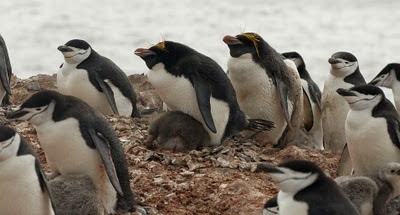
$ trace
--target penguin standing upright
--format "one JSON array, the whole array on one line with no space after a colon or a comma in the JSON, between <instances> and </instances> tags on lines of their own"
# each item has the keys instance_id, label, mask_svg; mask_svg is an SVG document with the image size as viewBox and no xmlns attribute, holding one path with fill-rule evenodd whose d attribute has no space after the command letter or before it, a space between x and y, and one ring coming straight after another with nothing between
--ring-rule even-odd
<instances>
[{"instance_id":1,"label":"penguin standing upright","mask_svg":"<svg viewBox=\"0 0 400 215\"><path fill-rule=\"evenodd\" d=\"M310 161L294 160L276 166L261 164L258 165L256 171L261 172L265 172L271 176L274 181L278 183L279 188L278 199L279 214L290 215L314 215L331 214L340 215L344 214L349 215L357 215L359 214L357 210L346 195L342 192L337 184L331 179L316 165Z\"/></svg>"},{"instance_id":2,"label":"penguin standing upright","mask_svg":"<svg viewBox=\"0 0 400 215\"><path fill-rule=\"evenodd\" d=\"M7 48L4 40L2 36L0 34L0 105L4 105L4 100L7 100L7 97L11 95L10 81L12 73L12 70L10 62Z\"/></svg>"},{"instance_id":3,"label":"penguin standing upright","mask_svg":"<svg viewBox=\"0 0 400 215\"><path fill-rule=\"evenodd\" d=\"M392 89L394 98L394 100L397 110L400 110L400 64L398 63L390 63L379 72L376 76L369 84L382 87L386 87Z\"/></svg>"},{"instance_id":4,"label":"penguin standing upright","mask_svg":"<svg viewBox=\"0 0 400 215\"><path fill-rule=\"evenodd\" d=\"M328 61L331 65L330 74L325 82L321 100L322 110L322 121L324 145L325 149L335 151L342 151L346 143L344 126L347 114L349 110L349 105L335 92L339 88L348 88L359 85L366 84L365 80L360 72L357 59L353 54L346 52L337 52L332 55Z\"/></svg>"},{"instance_id":5,"label":"penguin standing upright","mask_svg":"<svg viewBox=\"0 0 400 215\"><path fill-rule=\"evenodd\" d=\"M153 86L162 100L167 106L168 110L175 111L180 111L190 115L203 124L210 137L210 145L219 145L233 135L247 128L258 128L262 130L273 128L273 123L266 120L248 120L245 115L240 109L236 99L236 94L232 85L224 71L215 61L187 46L182 44L170 41L164 41L155 45L148 49L140 48L136 49L135 54L142 58L150 70L148 74L149 81Z\"/></svg>"},{"instance_id":6,"label":"penguin standing upright","mask_svg":"<svg viewBox=\"0 0 400 215\"><path fill-rule=\"evenodd\" d=\"M10 119L27 120L33 124L36 129L39 141L45 153L48 163L53 175L87 175L92 179L100 195L101 200L107 213L124 212L131 210L136 203L132 192L130 186L128 169L123 149L115 132L105 117L81 100L75 97L63 95L57 92L45 90L37 93L33 95L22 104L19 109L6 115Z\"/></svg>"},{"instance_id":7,"label":"penguin standing upright","mask_svg":"<svg viewBox=\"0 0 400 215\"><path fill-rule=\"evenodd\" d=\"M319 149L323 149L323 136L321 116L321 92L318 86L312 79L307 70L303 59L301 55L296 52L287 52L282 54L286 58L292 60L295 64L299 73L301 79L301 83L303 90L303 112L304 128L310 137L314 145Z\"/></svg>"},{"instance_id":8,"label":"penguin standing upright","mask_svg":"<svg viewBox=\"0 0 400 215\"><path fill-rule=\"evenodd\" d=\"M53 206L51 193L48 188L45 176L40 167L39 161L29 144L12 128L5 126L0 126L0 212L2 214L24 214L51 215L56 214L56 210Z\"/></svg>"},{"instance_id":9,"label":"penguin standing upright","mask_svg":"<svg viewBox=\"0 0 400 215\"><path fill-rule=\"evenodd\" d=\"M364 174L371 175L375 174L389 162L400 162L400 117L392 103L386 98L382 90L378 87L370 85L363 85L345 89L341 88L336 91L341 95L350 107L345 123L345 136L353 167L355 174Z\"/></svg>"},{"instance_id":10,"label":"penguin standing upright","mask_svg":"<svg viewBox=\"0 0 400 215\"><path fill-rule=\"evenodd\" d=\"M255 118L268 119L274 122L275 126L273 130L259 134L262 138L263 142L270 143L281 148L293 141L299 130L302 123L303 94L299 75L296 66L292 61L286 60L277 52L260 36L254 33L243 33L235 37L231 36L226 36L222 39L228 46L230 50L230 57L228 61L228 75L237 94L239 106L250 118Z\"/></svg>"},{"instance_id":11,"label":"penguin standing upright","mask_svg":"<svg viewBox=\"0 0 400 215\"><path fill-rule=\"evenodd\" d=\"M58 50L63 54L65 62L61 65L57 74L57 87L59 92L67 95L71 95L79 98L83 100L95 109L106 115L111 114L118 114L126 116L139 117L140 114L136 106L136 95L132 85L125 73L111 60L99 54L84 40L75 39L69 41L64 45L59 46Z\"/></svg>"}]
</instances>

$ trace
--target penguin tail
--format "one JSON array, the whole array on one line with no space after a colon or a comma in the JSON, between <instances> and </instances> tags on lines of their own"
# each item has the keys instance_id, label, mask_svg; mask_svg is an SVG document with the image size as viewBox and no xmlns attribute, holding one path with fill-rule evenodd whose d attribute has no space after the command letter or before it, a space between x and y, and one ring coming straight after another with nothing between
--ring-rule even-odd
<instances>
[{"instance_id":1,"label":"penguin tail","mask_svg":"<svg viewBox=\"0 0 400 215\"><path fill-rule=\"evenodd\" d=\"M274 122L268 120L258 119L248 119L247 122L245 129L245 130L256 131L269 131L275 128Z\"/></svg>"}]
</instances>

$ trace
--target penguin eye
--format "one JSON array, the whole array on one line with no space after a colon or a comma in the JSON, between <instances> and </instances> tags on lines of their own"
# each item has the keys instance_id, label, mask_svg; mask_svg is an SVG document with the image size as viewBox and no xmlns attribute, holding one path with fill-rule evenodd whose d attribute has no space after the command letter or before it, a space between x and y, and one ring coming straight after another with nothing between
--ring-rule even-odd
<instances>
[{"instance_id":1,"label":"penguin eye","mask_svg":"<svg viewBox=\"0 0 400 215\"><path fill-rule=\"evenodd\" d=\"M37 108L34 110L39 111L41 110L41 108Z\"/></svg>"},{"instance_id":2,"label":"penguin eye","mask_svg":"<svg viewBox=\"0 0 400 215\"><path fill-rule=\"evenodd\" d=\"M395 170L391 170L391 173L395 173Z\"/></svg>"},{"instance_id":3,"label":"penguin eye","mask_svg":"<svg viewBox=\"0 0 400 215\"><path fill-rule=\"evenodd\" d=\"M349 62L345 62L345 64L349 64Z\"/></svg>"}]
</instances>

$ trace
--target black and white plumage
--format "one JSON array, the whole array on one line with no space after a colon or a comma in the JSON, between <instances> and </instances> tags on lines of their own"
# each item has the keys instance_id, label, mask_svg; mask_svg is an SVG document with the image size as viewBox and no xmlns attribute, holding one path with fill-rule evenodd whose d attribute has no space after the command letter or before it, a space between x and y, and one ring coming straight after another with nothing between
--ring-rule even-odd
<instances>
[{"instance_id":1,"label":"black and white plumage","mask_svg":"<svg viewBox=\"0 0 400 215\"><path fill-rule=\"evenodd\" d=\"M46 178L40 167L39 161L29 144L12 128L5 126L0 126L0 203L0 214L37 214L50 215L57 214L54 206L52 203L52 196L47 184Z\"/></svg>"},{"instance_id":2,"label":"black and white plumage","mask_svg":"<svg viewBox=\"0 0 400 215\"><path fill-rule=\"evenodd\" d=\"M371 80L369 84L382 87L386 87L392 89L394 100L397 110L399 110L400 108L400 64L398 63L390 63L381 70L376 76L376 77Z\"/></svg>"},{"instance_id":3,"label":"black and white plumage","mask_svg":"<svg viewBox=\"0 0 400 215\"><path fill-rule=\"evenodd\" d=\"M162 100L167 106L168 110L175 111L180 111L190 115L203 124L210 137L210 145L219 145L233 135L247 128L257 127L261 130L270 130L274 124L266 120L248 120L245 115L240 109L236 99L236 94L227 76L223 70L215 61L208 57L183 44L170 41L165 41L157 44L148 49L140 48L136 49L135 54L142 58L150 70L148 74L149 81L153 86Z\"/></svg>"},{"instance_id":4,"label":"black and white plumage","mask_svg":"<svg viewBox=\"0 0 400 215\"><path fill-rule=\"evenodd\" d=\"M318 86L312 79L306 68L305 62L300 54L296 52L288 52L281 54L286 58L292 60L295 64L299 73L301 79L301 83L303 90L303 111L304 127L307 132L310 136L312 141L317 148L323 149L323 136L321 116L321 92Z\"/></svg>"},{"instance_id":5,"label":"black and white plumage","mask_svg":"<svg viewBox=\"0 0 400 215\"><path fill-rule=\"evenodd\" d=\"M77 97L83 100L95 109L106 115L109 114L117 114L139 118L140 114L136 106L136 95L132 85L125 73L111 60L99 54L84 40L75 39L69 41L64 45L59 46L58 50L63 54L65 62L61 65L57 74L57 87L59 92Z\"/></svg>"},{"instance_id":6,"label":"black and white plumage","mask_svg":"<svg viewBox=\"0 0 400 215\"><path fill-rule=\"evenodd\" d=\"M9 96L11 95L10 81L12 73L12 70L10 61L7 48L4 40L2 36L0 34L0 105L4 105L4 99Z\"/></svg>"},{"instance_id":7,"label":"black and white plumage","mask_svg":"<svg viewBox=\"0 0 400 215\"><path fill-rule=\"evenodd\" d=\"M345 135L354 171L357 174L375 174L388 163L393 162L400 162L400 116L393 105L385 96L382 90L378 87L370 85L363 85L346 89L338 88L337 93L341 95L350 107L345 123Z\"/></svg>"},{"instance_id":8,"label":"black and white plumage","mask_svg":"<svg viewBox=\"0 0 400 215\"><path fill-rule=\"evenodd\" d=\"M275 215L279 214L279 208L277 200L277 196L274 197L270 199L264 204L263 211L262 215Z\"/></svg>"},{"instance_id":9,"label":"black and white plumage","mask_svg":"<svg viewBox=\"0 0 400 215\"><path fill-rule=\"evenodd\" d=\"M12 119L27 120L33 124L36 129L39 141L45 153L49 166L52 171L53 175L70 175L81 174L89 176L93 181L99 191L102 202L107 213L124 212L131 210L136 203L132 192L130 188L128 169L123 149L115 132L105 117L81 100L75 97L63 95L57 92L47 90L36 93L28 99L15 111L8 114L8 118Z\"/></svg>"},{"instance_id":10,"label":"black and white plumage","mask_svg":"<svg viewBox=\"0 0 400 215\"><path fill-rule=\"evenodd\" d=\"M267 173L277 183L280 190L278 194L278 198L279 214L292 215L317 215L326 214L339 215L343 214L350 215L355 215L359 214L357 210L346 195L341 190L337 184L331 179L316 165L310 161L296 160L292 160L281 164L277 166L262 164L258 164L256 171Z\"/></svg>"},{"instance_id":11,"label":"black and white plumage","mask_svg":"<svg viewBox=\"0 0 400 215\"><path fill-rule=\"evenodd\" d=\"M351 87L361 85L366 83L361 73L360 74L359 64L356 57L352 54L347 52L337 52L332 55L328 61L331 65L330 73L325 82L321 100L322 110L322 118L323 134L324 148L328 150L337 151L342 151L346 143L345 136L345 131L344 127L347 114L349 110L349 105L335 92L339 88L343 88L347 89Z\"/></svg>"},{"instance_id":12,"label":"black and white plumage","mask_svg":"<svg viewBox=\"0 0 400 215\"><path fill-rule=\"evenodd\" d=\"M276 146L282 148L293 141L299 130L303 121L302 116L303 100L302 98L303 94L299 75L296 66L291 60L286 60L260 36L254 33L244 33L234 37L232 36L224 36L223 41L228 45L230 52L230 57L228 61L228 76L237 94L238 102L241 109L251 118L267 119L273 121L275 125L275 129L259 134L263 142L267 143L271 143Z\"/></svg>"}]
</instances>

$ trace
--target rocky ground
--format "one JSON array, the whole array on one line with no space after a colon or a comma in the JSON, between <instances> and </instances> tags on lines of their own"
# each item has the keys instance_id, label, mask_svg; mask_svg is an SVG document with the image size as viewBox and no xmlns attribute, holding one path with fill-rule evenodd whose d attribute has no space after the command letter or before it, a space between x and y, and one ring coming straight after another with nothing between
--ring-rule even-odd
<instances>
[{"instance_id":1,"label":"rocky ground","mask_svg":"<svg viewBox=\"0 0 400 215\"><path fill-rule=\"evenodd\" d=\"M138 199L155 208L153 214L234 214L259 215L266 200L277 194L277 188L265 173L254 173L255 165L260 162L264 162L276 164L293 159L304 159L313 161L321 167L331 177L335 178L339 155L306 147L290 146L282 150L275 149L270 146L264 146L254 141L238 136L216 148L206 148L200 151L193 151L189 153L177 153L147 150L143 143L147 136L147 131L149 123L158 113L138 119L112 115L106 117L115 129L123 145L129 165L132 189L137 195ZM32 94L41 89L48 89L55 90L56 76L40 75L23 80L13 77L12 81L13 95L10 101L15 105L19 105ZM153 88L147 81L147 77L142 75L133 75L129 77L133 84L138 95L138 105L139 109L148 108L157 108L162 111L162 103ZM37 152L44 168L47 172L48 169L43 152L39 144L34 128L27 122L8 122L4 123L11 125L31 143Z\"/></svg>"}]
</instances>

